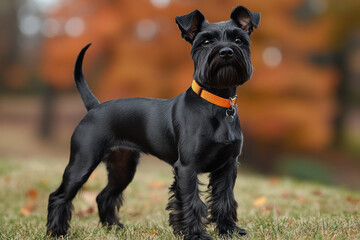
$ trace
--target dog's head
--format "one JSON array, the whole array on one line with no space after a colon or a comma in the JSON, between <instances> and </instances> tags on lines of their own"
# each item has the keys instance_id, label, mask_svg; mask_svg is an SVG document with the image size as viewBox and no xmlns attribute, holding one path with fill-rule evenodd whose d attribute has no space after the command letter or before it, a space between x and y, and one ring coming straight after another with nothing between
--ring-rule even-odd
<instances>
[{"instance_id":1,"label":"dog's head","mask_svg":"<svg viewBox=\"0 0 360 240\"><path fill-rule=\"evenodd\" d=\"M228 21L213 23L208 23L201 12L197 10L185 15L176 17L176 22L181 32L181 36L187 41L192 44L191 54L194 62L194 79L203 85L215 88L228 88L240 85L250 79L252 75L253 69L250 58L250 36L254 29L258 27L260 19L260 13L253 12L242 6L234 8Z\"/></svg>"}]
</instances>

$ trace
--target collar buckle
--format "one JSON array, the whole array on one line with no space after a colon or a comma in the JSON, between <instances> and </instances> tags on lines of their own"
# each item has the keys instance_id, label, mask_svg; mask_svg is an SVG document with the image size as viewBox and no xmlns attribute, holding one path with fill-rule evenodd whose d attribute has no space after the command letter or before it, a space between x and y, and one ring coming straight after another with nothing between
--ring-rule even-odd
<instances>
[{"instance_id":1,"label":"collar buckle","mask_svg":"<svg viewBox=\"0 0 360 240\"><path fill-rule=\"evenodd\" d=\"M234 107L236 103L237 95L233 96L235 97L229 97L229 101L232 109Z\"/></svg>"}]
</instances>

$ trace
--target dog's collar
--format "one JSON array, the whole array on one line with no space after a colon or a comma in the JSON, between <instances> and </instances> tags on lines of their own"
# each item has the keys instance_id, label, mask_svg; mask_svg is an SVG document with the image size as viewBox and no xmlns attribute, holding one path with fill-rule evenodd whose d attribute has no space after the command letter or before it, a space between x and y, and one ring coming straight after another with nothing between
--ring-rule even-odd
<instances>
[{"instance_id":1,"label":"dog's collar","mask_svg":"<svg viewBox=\"0 0 360 240\"><path fill-rule=\"evenodd\" d=\"M236 95L233 97L229 97L228 99L220 97L206 90L202 87L194 80L193 79L192 86L192 90L198 95L202 98L211 103L221 107L228 108L232 108L235 106L237 97Z\"/></svg>"}]
</instances>

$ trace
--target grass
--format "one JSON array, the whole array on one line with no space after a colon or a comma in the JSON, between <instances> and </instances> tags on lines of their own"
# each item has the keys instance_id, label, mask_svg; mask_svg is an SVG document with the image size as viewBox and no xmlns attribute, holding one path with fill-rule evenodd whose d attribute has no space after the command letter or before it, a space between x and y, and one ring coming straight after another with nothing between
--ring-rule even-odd
<instances>
[{"instance_id":1,"label":"grass","mask_svg":"<svg viewBox=\"0 0 360 240\"><path fill-rule=\"evenodd\" d=\"M309 182L303 182L287 178L268 178L248 173L244 173L240 170L235 189L235 194L239 205L238 212L239 219L238 224L248 230L249 234L244 239L360 239L360 192L343 188L327 186ZM99 167L91 177L74 201L75 210L67 239L176 239L168 225L168 213L164 210L169 196L168 187L172 181L171 168L164 163L144 156L134 180L125 191L125 204L119 211L126 230L118 231L116 229L106 230L99 225L95 201L96 194L106 185L106 174L104 166ZM0 239L45 239L46 210L48 194L60 184L62 172L67 163L64 159L57 161L37 160L31 159L18 161L13 159L0 159ZM213 225L209 225L208 231L214 238L218 238ZM206 176L201 176L202 182L206 183Z\"/></svg>"}]
</instances>

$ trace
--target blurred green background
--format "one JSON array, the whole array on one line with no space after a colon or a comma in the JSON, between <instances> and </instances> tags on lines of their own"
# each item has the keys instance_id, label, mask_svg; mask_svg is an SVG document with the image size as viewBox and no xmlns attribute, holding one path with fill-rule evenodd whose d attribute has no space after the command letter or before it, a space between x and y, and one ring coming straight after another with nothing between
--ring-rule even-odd
<instances>
[{"instance_id":1,"label":"blurred green background","mask_svg":"<svg viewBox=\"0 0 360 240\"><path fill-rule=\"evenodd\" d=\"M196 8L201 10L210 22L228 19L232 8L238 5L243 5L262 14L259 27L252 36L252 60L255 72L252 79L238 90L238 108L245 139L244 152L240 160L243 169L271 175L290 175L298 178L330 184L339 184L360 190L360 2L353 0L338 1L334 0L275 0L268 2L257 0L250 1L210 0L140 0L136 1L106 0L14 0L0 1L0 159L29 161L35 159L66 160L69 153L69 143L73 129L86 113L72 79L73 64L80 49L89 42L94 42L86 57L84 65L85 74L91 88L101 101L125 97L147 97L170 98L186 90L191 85L193 66L190 57L190 45L180 38L180 33L174 21L175 16L185 14Z\"/></svg>"}]
</instances>

